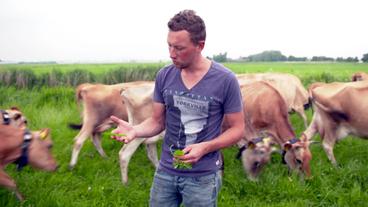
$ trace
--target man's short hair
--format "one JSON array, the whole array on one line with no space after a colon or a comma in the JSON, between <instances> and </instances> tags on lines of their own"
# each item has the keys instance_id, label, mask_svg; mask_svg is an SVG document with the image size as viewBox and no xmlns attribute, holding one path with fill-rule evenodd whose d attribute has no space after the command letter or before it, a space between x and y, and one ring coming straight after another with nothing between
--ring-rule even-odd
<instances>
[{"instance_id":1,"label":"man's short hair","mask_svg":"<svg viewBox=\"0 0 368 207\"><path fill-rule=\"evenodd\" d=\"M185 10L181 11L172 18L170 20L168 23L168 28L169 26L170 31L177 31L186 30L190 35L191 40L194 44L198 45L199 41L205 41L206 37L206 30L204 21L192 10Z\"/></svg>"}]
</instances>

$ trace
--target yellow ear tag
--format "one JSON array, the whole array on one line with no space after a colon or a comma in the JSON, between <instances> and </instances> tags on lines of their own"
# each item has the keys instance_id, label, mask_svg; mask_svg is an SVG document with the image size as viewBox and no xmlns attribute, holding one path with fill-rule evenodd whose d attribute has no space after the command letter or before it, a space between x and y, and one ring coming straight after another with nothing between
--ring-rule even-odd
<instances>
[{"instance_id":1,"label":"yellow ear tag","mask_svg":"<svg viewBox=\"0 0 368 207\"><path fill-rule=\"evenodd\" d=\"M263 141L265 144L269 144L267 143L271 142L271 138L269 137L267 137L263 139Z\"/></svg>"},{"instance_id":2,"label":"yellow ear tag","mask_svg":"<svg viewBox=\"0 0 368 207\"><path fill-rule=\"evenodd\" d=\"M42 140L46 139L47 135L48 135L47 130L43 130L40 134L40 139Z\"/></svg>"}]
</instances>

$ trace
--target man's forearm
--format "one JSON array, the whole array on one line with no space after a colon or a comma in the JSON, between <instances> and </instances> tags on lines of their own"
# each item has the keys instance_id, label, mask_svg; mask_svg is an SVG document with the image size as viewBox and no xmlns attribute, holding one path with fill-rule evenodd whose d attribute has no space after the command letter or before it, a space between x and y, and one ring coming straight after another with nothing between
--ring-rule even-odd
<instances>
[{"instance_id":1,"label":"man's forearm","mask_svg":"<svg viewBox=\"0 0 368 207\"><path fill-rule=\"evenodd\" d=\"M136 132L136 137L139 138L148 138L156 135L160 133L164 130L165 126L164 125L164 121L160 120L155 120L152 118L148 118L140 124L138 125L133 126Z\"/></svg>"},{"instance_id":2,"label":"man's forearm","mask_svg":"<svg viewBox=\"0 0 368 207\"><path fill-rule=\"evenodd\" d=\"M235 144L244 137L244 127L240 126L236 126L238 127L232 127L228 129L224 132L218 137L212 140L207 142L206 153L208 153L224 148L228 147Z\"/></svg>"}]
</instances>

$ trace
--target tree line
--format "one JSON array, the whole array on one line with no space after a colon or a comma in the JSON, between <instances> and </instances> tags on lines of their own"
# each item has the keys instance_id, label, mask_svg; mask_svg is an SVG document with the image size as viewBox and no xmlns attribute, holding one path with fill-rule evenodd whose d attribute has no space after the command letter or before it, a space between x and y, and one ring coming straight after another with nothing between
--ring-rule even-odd
<instances>
[{"instance_id":1,"label":"tree line","mask_svg":"<svg viewBox=\"0 0 368 207\"><path fill-rule=\"evenodd\" d=\"M349 62L354 63L359 62L359 57L346 57L348 58L339 57L335 58L323 56L313 56L310 60L306 57L296 57L291 55L287 57L287 56L283 55L280 51L274 50L269 50L271 51L266 51L256 54L250 55L246 57L240 57L237 59L232 59L227 57L227 52L221 53L215 55L214 54L212 58L208 57L209 58L214 60L218 62L230 62L234 61L247 62L266 62L289 61L306 61L319 62L323 61L336 62ZM363 55L363 56L360 60L363 62L367 63L368 61L368 53L364 54Z\"/></svg>"}]
</instances>

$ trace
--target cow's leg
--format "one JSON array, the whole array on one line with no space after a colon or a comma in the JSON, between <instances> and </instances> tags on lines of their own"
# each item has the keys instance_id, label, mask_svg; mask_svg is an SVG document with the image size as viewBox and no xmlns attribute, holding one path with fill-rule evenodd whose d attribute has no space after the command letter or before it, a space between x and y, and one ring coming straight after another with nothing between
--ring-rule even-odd
<instances>
[{"instance_id":1,"label":"cow's leg","mask_svg":"<svg viewBox=\"0 0 368 207\"><path fill-rule=\"evenodd\" d=\"M101 133L99 132L94 132L92 138L93 136L93 143L96 149L102 157L107 157L101 145Z\"/></svg>"},{"instance_id":2,"label":"cow's leg","mask_svg":"<svg viewBox=\"0 0 368 207\"><path fill-rule=\"evenodd\" d=\"M333 136L329 134L326 134L326 135L323 140L322 147L323 145L324 150L326 153L328 158L334 166L337 166L337 164L333 151L334 146L335 142L335 140L330 138Z\"/></svg>"},{"instance_id":3,"label":"cow's leg","mask_svg":"<svg viewBox=\"0 0 368 207\"><path fill-rule=\"evenodd\" d=\"M92 127L87 127L84 123L83 126L81 130L77 136L74 138L75 142L73 148L72 157L69 166L70 169L74 168L75 164L76 165L78 157L80 150L87 138L91 135L92 131Z\"/></svg>"},{"instance_id":4,"label":"cow's leg","mask_svg":"<svg viewBox=\"0 0 368 207\"><path fill-rule=\"evenodd\" d=\"M119 152L119 156L120 164L121 171L122 183L125 184L128 182L128 165L130 160L132 156L139 146L144 140L143 138L137 138L126 144L125 144Z\"/></svg>"},{"instance_id":5,"label":"cow's leg","mask_svg":"<svg viewBox=\"0 0 368 207\"><path fill-rule=\"evenodd\" d=\"M155 167L156 168L157 168L159 164L157 152L157 148L156 143L148 143L150 144L146 144L147 155L149 159Z\"/></svg>"},{"instance_id":6,"label":"cow's leg","mask_svg":"<svg viewBox=\"0 0 368 207\"><path fill-rule=\"evenodd\" d=\"M11 191L15 192L17 198L21 201L25 200L24 199L20 192L18 190L16 184L12 178L1 169L0 172L0 185L3 186Z\"/></svg>"}]
</instances>

